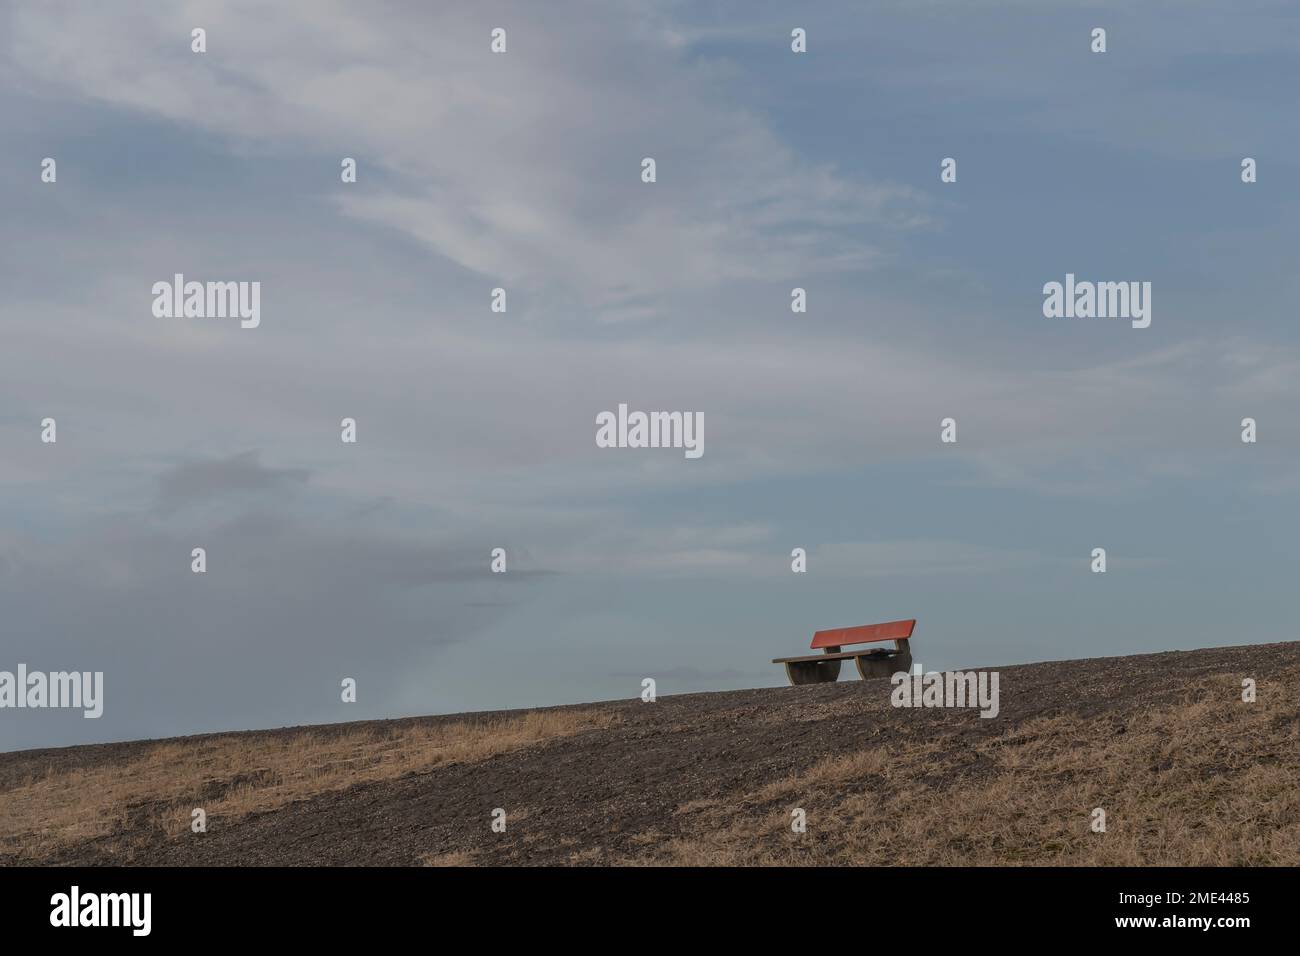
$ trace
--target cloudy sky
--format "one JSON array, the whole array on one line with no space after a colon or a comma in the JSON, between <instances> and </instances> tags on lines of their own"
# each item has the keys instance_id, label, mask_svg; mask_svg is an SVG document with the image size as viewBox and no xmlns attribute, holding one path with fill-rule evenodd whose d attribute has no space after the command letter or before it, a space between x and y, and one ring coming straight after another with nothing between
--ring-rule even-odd
<instances>
[{"instance_id":1,"label":"cloudy sky","mask_svg":"<svg viewBox=\"0 0 1300 956\"><path fill-rule=\"evenodd\" d=\"M0 669L104 671L105 714L0 710L0 749L302 723L633 697L650 675L664 694L784 683L771 657L800 651L816 629L917 616L915 657L927 667L981 665L1292 639L1300 482L1300 339L1295 331L1300 15L1293 4L901 2L735 3L64 3L0 2ZM619 405L703 413L705 454L595 447L595 416ZM1082 279L1152 282L1152 323L1044 318L1042 286L1070 272ZM153 316L151 286L173 276L262 282L261 323ZM940 418L957 419L958 443L940 444ZM191 548L207 548L208 573L190 573ZM793 547L808 549L808 574L790 573ZM1107 574L1089 572L1092 548L1108 549ZM489 573L492 548L507 549L508 573ZM808 313L790 312L792 287L807 289ZM357 444L340 442L341 418L357 419ZM341 678L358 680L358 702L340 702ZM357 159L358 182L340 182L341 158ZM957 183L940 183L942 158L958 160ZM807 30L808 53L790 52L792 28ZM492 28L507 30L506 54L489 52ZM1240 442L1245 416L1258 420L1259 442ZM1095 26L1108 29L1106 54L1089 51ZM1258 183L1240 182L1245 156L1258 160ZM44 417L57 419L57 444L39 441ZM192 28L207 29L207 53L190 52ZM492 288L507 289L507 313L489 310ZM57 160L57 183L40 182L42 158ZM640 181L645 156L657 160L657 183Z\"/></svg>"}]
</instances>

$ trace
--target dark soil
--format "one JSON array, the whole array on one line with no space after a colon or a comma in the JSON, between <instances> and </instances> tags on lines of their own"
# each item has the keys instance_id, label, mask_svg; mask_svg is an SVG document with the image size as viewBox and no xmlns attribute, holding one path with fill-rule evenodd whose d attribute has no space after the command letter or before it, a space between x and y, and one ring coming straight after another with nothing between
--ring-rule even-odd
<instances>
[{"instance_id":1,"label":"dark soil","mask_svg":"<svg viewBox=\"0 0 1300 956\"><path fill-rule=\"evenodd\" d=\"M1029 718L1067 714L1106 717L1120 734L1151 707L1183 698L1190 682L1215 675L1224 682L1224 692L1239 694L1242 676L1264 680L1283 667L1300 665L1300 642L993 668L1001 674L1001 713L997 719L980 719L977 710L895 709L889 705L890 681L844 679L835 684L673 696L645 704L638 699L593 705L620 713L621 723L468 764L452 764L386 781L360 784L231 822L211 818L207 834L171 838L142 822L125 832L64 848L42 862L56 864L130 863L164 865L416 865L432 856L465 852L477 864L553 864L573 862L636 861L649 834L665 839L683 831L681 805L700 800L735 800L736 812L745 812L743 797L774 781L800 773L824 757L870 746L904 747L939 738L956 758L976 738L1000 735ZM126 743L0 754L0 791L45 766L68 768L125 760L140 755L150 742ZM510 814L507 834L492 833L490 814L498 806ZM323 735L358 725L312 727ZM415 719L421 722L464 720L464 715ZM253 732L252 737L296 732L288 730ZM933 764L942 776L947 761L940 755Z\"/></svg>"}]
</instances>

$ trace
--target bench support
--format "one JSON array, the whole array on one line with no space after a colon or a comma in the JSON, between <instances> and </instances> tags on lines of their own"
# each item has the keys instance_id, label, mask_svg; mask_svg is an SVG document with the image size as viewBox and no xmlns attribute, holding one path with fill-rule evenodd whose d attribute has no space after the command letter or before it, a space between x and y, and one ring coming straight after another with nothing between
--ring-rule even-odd
<instances>
[{"instance_id":1,"label":"bench support","mask_svg":"<svg viewBox=\"0 0 1300 956\"><path fill-rule=\"evenodd\" d=\"M813 684L827 682L833 682L838 680L842 661L837 659L828 661L785 662L785 666L788 678L791 685Z\"/></svg>"},{"instance_id":2,"label":"bench support","mask_svg":"<svg viewBox=\"0 0 1300 956\"><path fill-rule=\"evenodd\" d=\"M905 646L892 654L875 654L858 656L855 661L859 675L864 680L873 678L890 677L895 673L910 671L912 664L910 652Z\"/></svg>"}]
</instances>

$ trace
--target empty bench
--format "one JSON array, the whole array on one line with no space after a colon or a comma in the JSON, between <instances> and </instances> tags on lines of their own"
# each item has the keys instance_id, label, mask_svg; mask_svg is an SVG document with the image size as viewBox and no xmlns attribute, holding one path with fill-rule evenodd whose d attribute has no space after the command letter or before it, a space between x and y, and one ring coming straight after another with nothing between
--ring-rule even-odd
<instances>
[{"instance_id":1,"label":"empty bench","mask_svg":"<svg viewBox=\"0 0 1300 956\"><path fill-rule=\"evenodd\" d=\"M853 658L861 678L889 676L898 671L909 671L911 667L910 641L916 622L912 619L862 626L819 631L814 634L810 647L814 650L821 650L822 654L773 659L773 663L783 663L791 685L798 685L837 681L843 660ZM866 648L844 651L845 646L893 641L894 649Z\"/></svg>"}]
</instances>

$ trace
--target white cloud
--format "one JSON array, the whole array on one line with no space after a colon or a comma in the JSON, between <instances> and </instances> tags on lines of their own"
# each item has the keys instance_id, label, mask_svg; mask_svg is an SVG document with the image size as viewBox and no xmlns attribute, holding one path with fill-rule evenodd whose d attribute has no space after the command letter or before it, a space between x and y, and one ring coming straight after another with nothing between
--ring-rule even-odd
<instances>
[{"instance_id":1,"label":"white cloud","mask_svg":"<svg viewBox=\"0 0 1300 956\"><path fill-rule=\"evenodd\" d=\"M485 22L454 9L416 5L378 25L364 8L321 0L304 13L277 4L199 4L149 17L76 2L21 9L14 13L14 52L29 72L49 85L230 137L232 149L308 149L358 158L361 181L352 189L337 189L337 159L321 159L320 185L348 216L397 229L466 269L505 281L566 288L602 318L642 316L653 310L628 304L642 297L739 279L778 278L869 266L880 254L863 227L924 222L924 198L908 188L848 181L827 164L802 160L735 96L724 65L692 62L663 26L619 5L583 5L583 16L557 31L546 9L526 3L493 14L511 30L508 54L490 55ZM207 26L210 52L196 56L187 49L192 24ZM642 157L657 158L659 183L640 183Z\"/></svg>"}]
</instances>

